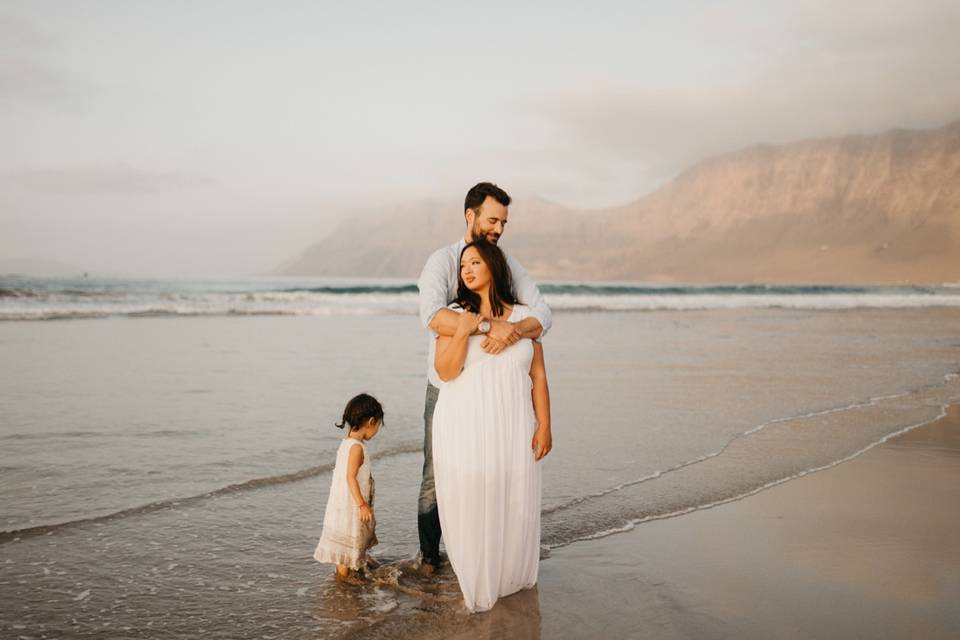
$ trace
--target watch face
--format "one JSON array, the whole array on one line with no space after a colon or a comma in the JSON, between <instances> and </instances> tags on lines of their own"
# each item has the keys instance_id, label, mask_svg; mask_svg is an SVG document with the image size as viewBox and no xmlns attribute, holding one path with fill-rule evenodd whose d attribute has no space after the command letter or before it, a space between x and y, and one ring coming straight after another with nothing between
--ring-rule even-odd
<instances>
[{"instance_id":1,"label":"watch face","mask_svg":"<svg viewBox=\"0 0 960 640\"><path fill-rule=\"evenodd\" d=\"M490 331L491 327L490 322L485 320L480 323L479 328L480 332L483 333L487 333Z\"/></svg>"}]
</instances>

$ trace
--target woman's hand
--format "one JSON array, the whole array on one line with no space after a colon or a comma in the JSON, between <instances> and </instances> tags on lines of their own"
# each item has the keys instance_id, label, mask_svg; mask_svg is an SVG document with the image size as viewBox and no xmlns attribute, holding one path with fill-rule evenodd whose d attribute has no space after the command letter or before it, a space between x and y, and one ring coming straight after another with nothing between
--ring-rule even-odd
<instances>
[{"instance_id":1,"label":"woman's hand","mask_svg":"<svg viewBox=\"0 0 960 640\"><path fill-rule=\"evenodd\" d=\"M362 522L368 523L372 521L373 516L373 512L370 506L366 503L362 503L358 508L359 512L359 517Z\"/></svg>"},{"instance_id":2,"label":"woman's hand","mask_svg":"<svg viewBox=\"0 0 960 640\"><path fill-rule=\"evenodd\" d=\"M545 457L552 449L552 434L549 427L538 427L534 435L532 442L532 448L534 452L535 458L538 461Z\"/></svg>"},{"instance_id":3,"label":"woman's hand","mask_svg":"<svg viewBox=\"0 0 960 640\"><path fill-rule=\"evenodd\" d=\"M468 336L473 334L477 329L482 319L480 315L465 310L460 316L458 322L456 333L461 336Z\"/></svg>"}]
</instances>

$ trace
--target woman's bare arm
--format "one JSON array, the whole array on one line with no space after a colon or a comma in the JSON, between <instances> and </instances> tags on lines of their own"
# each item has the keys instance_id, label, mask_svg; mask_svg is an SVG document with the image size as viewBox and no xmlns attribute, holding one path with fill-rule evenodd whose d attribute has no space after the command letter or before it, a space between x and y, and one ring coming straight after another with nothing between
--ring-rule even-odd
<instances>
[{"instance_id":1,"label":"woman's bare arm","mask_svg":"<svg viewBox=\"0 0 960 640\"><path fill-rule=\"evenodd\" d=\"M450 337L454 335L459 321L459 314L448 308L444 308L437 311L429 325L430 329L442 336Z\"/></svg>"},{"instance_id":2,"label":"woman's bare arm","mask_svg":"<svg viewBox=\"0 0 960 640\"><path fill-rule=\"evenodd\" d=\"M536 460L540 460L548 454L552 448L551 418L549 390L546 373L542 343L533 342L534 354L530 374L532 381L532 399L537 422L537 428L532 441L532 446Z\"/></svg>"},{"instance_id":3,"label":"woman's bare arm","mask_svg":"<svg viewBox=\"0 0 960 640\"><path fill-rule=\"evenodd\" d=\"M446 382L457 377L462 370L466 357L469 338L472 332L475 331L481 319L479 315L469 312L463 312L459 317L456 331L452 337L440 335L437 339L434 365L441 380Z\"/></svg>"}]
</instances>

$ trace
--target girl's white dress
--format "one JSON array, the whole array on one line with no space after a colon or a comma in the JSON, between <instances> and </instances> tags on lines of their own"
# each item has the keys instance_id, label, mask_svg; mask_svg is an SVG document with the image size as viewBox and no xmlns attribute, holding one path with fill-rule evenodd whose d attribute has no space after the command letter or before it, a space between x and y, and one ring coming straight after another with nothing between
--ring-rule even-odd
<instances>
[{"instance_id":1,"label":"girl's white dress","mask_svg":"<svg viewBox=\"0 0 960 640\"><path fill-rule=\"evenodd\" d=\"M375 533L375 520L368 523L360 521L359 511L349 489L346 478L350 449L355 445L363 448L364 460L357 472L357 480L362 496L373 509L375 489L374 481L371 475L370 457L364 443L360 440L347 436L339 446L323 523L322 534L313 556L318 562L342 564L352 569L358 569L365 563L367 550L378 543Z\"/></svg>"},{"instance_id":2,"label":"girl's white dress","mask_svg":"<svg viewBox=\"0 0 960 640\"><path fill-rule=\"evenodd\" d=\"M532 586L537 582L540 547L541 468L531 448L536 422L532 401L532 381L529 374L533 356L533 341L524 338L497 355L486 354L480 347L484 336L471 336L464 367L459 376L441 386L433 419L433 456L438 508L445 547L468 609L480 612L491 608L498 598ZM516 322L529 315L528 307L516 304L508 320Z\"/></svg>"}]
</instances>

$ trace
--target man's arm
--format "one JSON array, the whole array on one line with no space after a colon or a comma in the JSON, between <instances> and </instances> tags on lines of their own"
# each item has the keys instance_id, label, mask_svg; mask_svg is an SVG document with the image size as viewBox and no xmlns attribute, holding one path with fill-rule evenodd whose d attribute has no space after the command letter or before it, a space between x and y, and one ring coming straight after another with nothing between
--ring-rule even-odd
<instances>
[{"instance_id":1,"label":"man's arm","mask_svg":"<svg viewBox=\"0 0 960 640\"><path fill-rule=\"evenodd\" d=\"M508 256L508 261L513 278L514 286L519 301L530 308L532 316L521 321L516 325L525 338L541 339L552 327L552 313L545 301L537 285L518 261Z\"/></svg>"},{"instance_id":2,"label":"man's arm","mask_svg":"<svg viewBox=\"0 0 960 640\"><path fill-rule=\"evenodd\" d=\"M442 249L433 253L426 262L417 283L419 294L419 313L422 325L438 334L452 336L455 331L458 320L458 314L446 308L449 302L448 298L448 280L447 276L448 266L445 259L444 250Z\"/></svg>"},{"instance_id":3,"label":"man's arm","mask_svg":"<svg viewBox=\"0 0 960 640\"><path fill-rule=\"evenodd\" d=\"M532 315L518 322L513 323L514 327L519 333L521 338L537 339L541 337L544 332L541 321L536 317Z\"/></svg>"},{"instance_id":4,"label":"man's arm","mask_svg":"<svg viewBox=\"0 0 960 640\"><path fill-rule=\"evenodd\" d=\"M460 315L447 307L451 297L448 288L448 275L449 267L445 250L441 249L432 254L426 263L417 282L419 293L419 314L423 326L439 336L454 336L457 330Z\"/></svg>"},{"instance_id":5,"label":"man's arm","mask_svg":"<svg viewBox=\"0 0 960 640\"><path fill-rule=\"evenodd\" d=\"M507 256L508 263L513 277L514 286L519 301L530 308L531 315L516 323L497 321L491 322L491 330L481 347L488 353L496 354L523 338L538 340L547 332L552 324L552 312L544 300L536 284L523 267L513 257Z\"/></svg>"}]
</instances>

